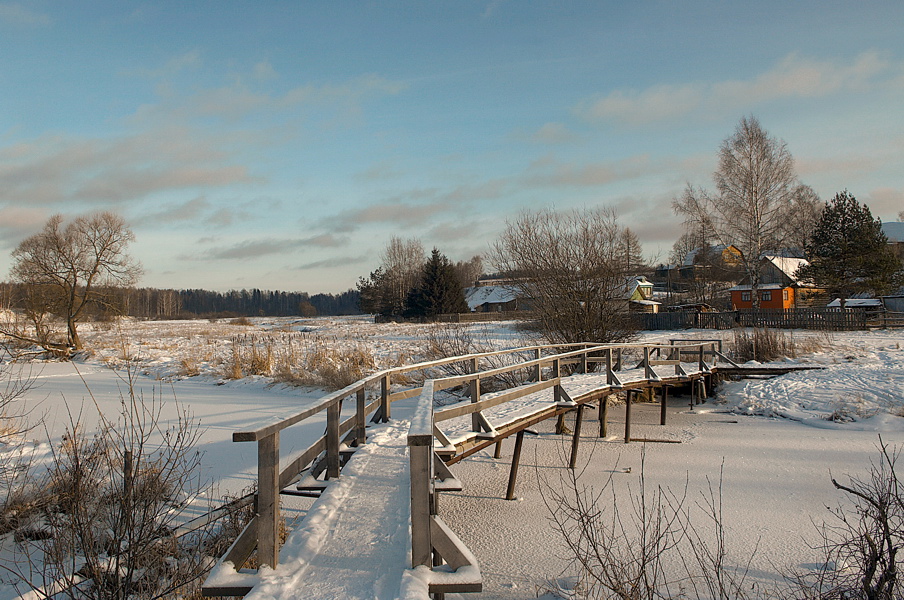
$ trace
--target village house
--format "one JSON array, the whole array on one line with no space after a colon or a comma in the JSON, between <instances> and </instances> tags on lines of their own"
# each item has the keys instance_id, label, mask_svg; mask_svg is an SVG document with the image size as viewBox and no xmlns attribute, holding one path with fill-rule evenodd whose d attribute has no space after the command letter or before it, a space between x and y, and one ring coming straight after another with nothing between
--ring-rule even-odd
<instances>
[{"instance_id":1,"label":"village house","mask_svg":"<svg viewBox=\"0 0 904 600\"><path fill-rule=\"evenodd\" d=\"M760 281L758 286L759 306L764 309L787 309L799 307L810 306L824 295L824 290L806 285L795 276L800 266L809 263L804 259L765 254L760 261ZM753 307L752 288L748 280L729 289L731 306L733 310Z\"/></svg>"},{"instance_id":2,"label":"village house","mask_svg":"<svg viewBox=\"0 0 904 600\"><path fill-rule=\"evenodd\" d=\"M658 313L659 311L660 302L653 300L653 294L654 284L641 274L640 276L629 277L626 281L622 295L622 299L627 300L627 306L629 311L635 312Z\"/></svg>"}]
</instances>

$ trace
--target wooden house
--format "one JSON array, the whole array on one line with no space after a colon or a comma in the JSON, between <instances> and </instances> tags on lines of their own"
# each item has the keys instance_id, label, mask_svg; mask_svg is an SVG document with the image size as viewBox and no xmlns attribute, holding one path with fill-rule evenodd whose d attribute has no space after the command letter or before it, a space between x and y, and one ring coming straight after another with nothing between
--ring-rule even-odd
<instances>
[{"instance_id":1,"label":"wooden house","mask_svg":"<svg viewBox=\"0 0 904 600\"><path fill-rule=\"evenodd\" d=\"M765 309L786 309L811 305L812 299L822 294L823 290L803 284L796 276L796 272L803 264L808 264L805 259L770 255L762 256L760 264L760 280L757 291L759 295L759 307ZM748 280L729 289L731 305L733 309L753 308L752 287Z\"/></svg>"},{"instance_id":2,"label":"wooden house","mask_svg":"<svg viewBox=\"0 0 904 600\"><path fill-rule=\"evenodd\" d=\"M653 300L653 292L654 284L643 275L627 278L621 298L627 301L628 310L635 312L658 313L661 303Z\"/></svg>"}]
</instances>

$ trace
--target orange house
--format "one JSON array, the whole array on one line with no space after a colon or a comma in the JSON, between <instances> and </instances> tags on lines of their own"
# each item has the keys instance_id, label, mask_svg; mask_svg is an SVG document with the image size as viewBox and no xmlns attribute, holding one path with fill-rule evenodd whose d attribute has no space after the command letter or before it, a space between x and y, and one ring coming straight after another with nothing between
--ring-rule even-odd
<instances>
[{"instance_id":1,"label":"orange house","mask_svg":"<svg viewBox=\"0 0 904 600\"><path fill-rule=\"evenodd\" d=\"M783 287L779 284L763 284L758 287L757 293L759 294L760 308L767 309L788 309L795 307L795 286L789 286ZM731 304L733 309L753 308L751 285L739 285L730 289L731 297Z\"/></svg>"}]
</instances>

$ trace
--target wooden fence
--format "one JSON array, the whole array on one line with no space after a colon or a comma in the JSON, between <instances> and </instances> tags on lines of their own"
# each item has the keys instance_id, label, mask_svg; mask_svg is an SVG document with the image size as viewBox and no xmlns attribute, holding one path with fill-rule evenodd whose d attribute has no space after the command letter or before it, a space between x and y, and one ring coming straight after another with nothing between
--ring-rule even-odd
<instances>
[{"instance_id":1,"label":"wooden fence","mask_svg":"<svg viewBox=\"0 0 904 600\"><path fill-rule=\"evenodd\" d=\"M632 314L636 326L641 329L650 330L670 330L694 328L723 330L738 327L805 329L833 331L863 330L873 326L896 326L899 321L892 319L886 319L884 324L880 316L873 317L863 310L842 310L838 308L798 308L785 310L779 309L744 309L720 312L703 312L683 311L670 313L648 314Z\"/></svg>"}]
</instances>

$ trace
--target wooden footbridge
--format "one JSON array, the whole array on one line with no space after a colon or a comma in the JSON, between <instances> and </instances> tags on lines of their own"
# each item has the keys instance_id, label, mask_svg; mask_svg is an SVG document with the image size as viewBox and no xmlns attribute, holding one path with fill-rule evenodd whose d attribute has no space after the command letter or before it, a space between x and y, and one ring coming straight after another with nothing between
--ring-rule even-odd
<instances>
[{"instance_id":1,"label":"wooden footbridge","mask_svg":"<svg viewBox=\"0 0 904 600\"><path fill-rule=\"evenodd\" d=\"M631 437L631 405L639 396L660 397L660 424L666 424L668 389L679 386L690 388L692 405L708 395L724 367L738 373L741 368L721 353L721 340L673 340L668 344L567 345L527 347L438 360L382 371L327 396L287 418L233 433L233 442L258 442L258 487L255 516L213 570L202 588L205 595L245 595L250 598L424 598L449 592L479 592L483 586L477 560L440 517L439 492L460 490L462 486L449 469L457 462L495 443L497 458L502 440L515 435L515 447L506 498L513 499L524 431L540 422L575 410L570 465L574 469L585 408L593 402L599 407L599 436L608 437L609 396L621 392L626 398L624 441L639 440ZM290 456L280 455L280 431L326 412L325 434L305 449ZM301 523L290 532L280 550L280 496L313 496L317 498ZM392 419L393 403L408 399L408 411L409 419ZM457 398L457 402L437 408L436 401Z\"/></svg>"}]
</instances>

